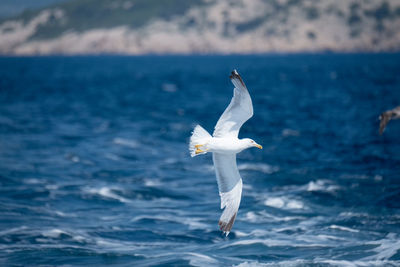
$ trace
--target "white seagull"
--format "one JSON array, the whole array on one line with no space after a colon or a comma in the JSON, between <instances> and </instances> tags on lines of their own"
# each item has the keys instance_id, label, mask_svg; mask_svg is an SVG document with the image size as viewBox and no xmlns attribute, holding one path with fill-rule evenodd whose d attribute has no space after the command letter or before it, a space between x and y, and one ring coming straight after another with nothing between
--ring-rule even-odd
<instances>
[{"instance_id":1,"label":"white seagull","mask_svg":"<svg viewBox=\"0 0 400 267\"><path fill-rule=\"evenodd\" d=\"M192 157L209 152L213 152L213 159L221 202L221 209L225 208L220 218L219 223L220 229L228 236L234 223L241 200L242 186L242 180L236 164L236 154L247 148L254 147L262 149L262 147L250 138L238 139L238 134L241 127L245 122L253 116L253 108L250 96L246 86L237 71L233 69L230 78L235 87L233 97L230 103L218 121L216 125L212 136L203 128L198 124L194 129L190 140L189 149Z\"/></svg>"}]
</instances>

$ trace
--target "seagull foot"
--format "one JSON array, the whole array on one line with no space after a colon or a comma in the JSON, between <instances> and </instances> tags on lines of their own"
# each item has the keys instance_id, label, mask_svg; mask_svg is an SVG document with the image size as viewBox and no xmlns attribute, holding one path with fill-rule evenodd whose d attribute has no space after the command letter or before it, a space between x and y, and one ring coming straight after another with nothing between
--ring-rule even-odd
<instances>
[{"instance_id":1,"label":"seagull foot","mask_svg":"<svg viewBox=\"0 0 400 267\"><path fill-rule=\"evenodd\" d=\"M208 149L204 150L202 150L197 147L195 148L197 148L195 152L196 155L202 153L207 152Z\"/></svg>"}]
</instances>

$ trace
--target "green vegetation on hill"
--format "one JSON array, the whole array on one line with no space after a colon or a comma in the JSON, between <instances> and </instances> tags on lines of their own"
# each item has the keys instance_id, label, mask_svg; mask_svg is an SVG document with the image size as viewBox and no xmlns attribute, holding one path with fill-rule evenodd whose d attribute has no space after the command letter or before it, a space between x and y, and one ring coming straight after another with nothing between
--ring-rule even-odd
<instances>
[{"instance_id":1,"label":"green vegetation on hill","mask_svg":"<svg viewBox=\"0 0 400 267\"><path fill-rule=\"evenodd\" d=\"M64 12L65 18L61 20L52 17L46 24L40 26L37 31L32 37L34 39L44 39L53 38L68 30L81 32L92 29L99 28L109 28L124 25L134 28L141 27L153 19L163 19L167 20L175 16L182 15L191 7L205 4L202 0L169 0L165 1L153 0L74 0L51 6L51 8L56 8L60 9ZM27 11L20 16L25 22L29 21L33 16L37 15L40 11Z\"/></svg>"}]
</instances>

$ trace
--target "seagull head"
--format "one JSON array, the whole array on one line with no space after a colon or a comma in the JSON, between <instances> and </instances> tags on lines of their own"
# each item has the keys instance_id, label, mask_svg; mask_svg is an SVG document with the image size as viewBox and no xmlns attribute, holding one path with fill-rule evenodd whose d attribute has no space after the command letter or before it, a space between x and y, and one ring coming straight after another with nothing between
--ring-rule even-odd
<instances>
[{"instance_id":1,"label":"seagull head","mask_svg":"<svg viewBox=\"0 0 400 267\"><path fill-rule=\"evenodd\" d=\"M255 147L260 148L258 149L262 149L262 146L257 143L253 140L249 138L244 138L243 140L242 138L242 142L246 145L246 148Z\"/></svg>"}]
</instances>

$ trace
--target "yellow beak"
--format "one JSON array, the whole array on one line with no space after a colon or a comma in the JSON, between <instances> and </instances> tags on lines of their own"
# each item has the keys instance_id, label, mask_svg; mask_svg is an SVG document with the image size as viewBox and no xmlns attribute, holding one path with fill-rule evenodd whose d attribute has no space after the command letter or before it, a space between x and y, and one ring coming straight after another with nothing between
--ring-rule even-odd
<instances>
[{"instance_id":1,"label":"yellow beak","mask_svg":"<svg viewBox=\"0 0 400 267\"><path fill-rule=\"evenodd\" d=\"M260 149L264 149L263 148L261 145L257 144L254 146Z\"/></svg>"}]
</instances>

